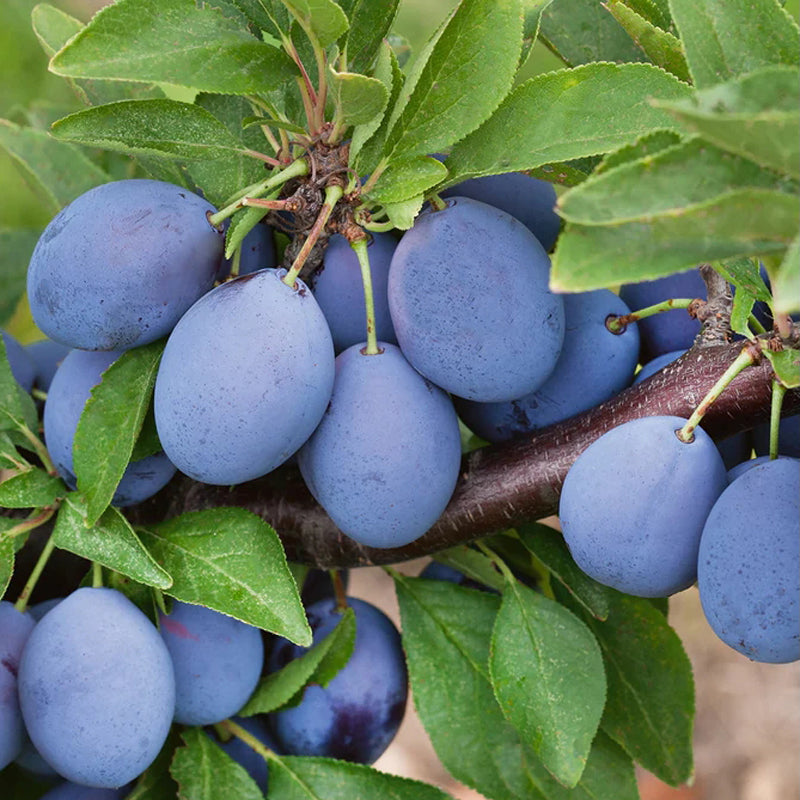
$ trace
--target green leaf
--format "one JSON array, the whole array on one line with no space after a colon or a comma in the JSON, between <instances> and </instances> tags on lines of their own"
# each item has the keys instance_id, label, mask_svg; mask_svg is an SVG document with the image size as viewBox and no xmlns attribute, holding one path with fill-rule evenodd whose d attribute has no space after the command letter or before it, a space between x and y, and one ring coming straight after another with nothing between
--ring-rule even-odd
<instances>
[{"instance_id":1,"label":"green leaf","mask_svg":"<svg viewBox=\"0 0 800 800\"><path fill-rule=\"evenodd\" d=\"M0 482L0 507L13 508L39 508L53 504L57 498L65 495L67 491L62 481L57 477L49 475L43 470L33 467L10 477Z\"/></svg>"},{"instance_id":2,"label":"green leaf","mask_svg":"<svg viewBox=\"0 0 800 800\"><path fill-rule=\"evenodd\" d=\"M168 589L172 583L171 577L150 555L123 515L115 507L108 508L94 526L87 524L85 500L78 493L68 494L62 504L57 517L53 533L55 546L90 560L130 577L139 582L162 589Z\"/></svg>"},{"instance_id":3,"label":"green leaf","mask_svg":"<svg viewBox=\"0 0 800 800\"><path fill-rule=\"evenodd\" d=\"M595 169L593 174L598 175L623 164L653 155L677 144L681 141L681 137L677 132L665 130L661 131L657 130L643 135L632 144L623 146L618 150L612 152L605 156Z\"/></svg>"},{"instance_id":4,"label":"green leaf","mask_svg":"<svg viewBox=\"0 0 800 800\"><path fill-rule=\"evenodd\" d=\"M481 553L465 545L461 545L434 554L435 560L460 572L469 578L501 593L506 583L489 559Z\"/></svg>"},{"instance_id":5,"label":"green leaf","mask_svg":"<svg viewBox=\"0 0 800 800\"><path fill-rule=\"evenodd\" d=\"M0 228L0 324L4 324L13 313L20 299L25 292L27 268L31 255L41 233L38 229L21 229Z\"/></svg>"},{"instance_id":6,"label":"green leaf","mask_svg":"<svg viewBox=\"0 0 800 800\"><path fill-rule=\"evenodd\" d=\"M608 685L607 700L601 728L625 749L629 755L664 781L674 786L689 780L693 772L692 733L694 710L694 690L691 664L677 635L667 622L665 616L646 599L633 597L608 589L610 612L607 622L598 621L587 615L583 618L595 635L602 651Z\"/></svg>"},{"instance_id":7,"label":"green leaf","mask_svg":"<svg viewBox=\"0 0 800 800\"><path fill-rule=\"evenodd\" d=\"M793 240L789 247L779 268L778 274L773 281L774 309L777 313L791 314L800 310L800 296L798 296L797 287L800 283L800 235Z\"/></svg>"},{"instance_id":8,"label":"green leaf","mask_svg":"<svg viewBox=\"0 0 800 800\"><path fill-rule=\"evenodd\" d=\"M269 763L269 796L286 800L414 800L453 800L446 793L430 784L381 772L365 765L315 757L282 757L272 756Z\"/></svg>"},{"instance_id":9,"label":"green leaf","mask_svg":"<svg viewBox=\"0 0 800 800\"><path fill-rule=\"evenodd\" d=\"M416 156L411 158L391 162L387 169L381 174L375 185L366 196L366 200L385 204L399 203L423 194L443 180L447 174L447 168L437 159L425 156Z\"/></svg>"},{"instance_id":10,"label":"green leaf","mask_svg":"<svg viewBox=\"0 0 800 800\"><path fill-rule=\"evenodd\" d=\"M792 349L788 349L777 352L773 352L765 348L762 352L770 361L777 379L788 389L794 389L800 386L800 351Z\"/></svg>"},{"instance_id":11,"label":"green leaf","mask_svg":"<svg viewBox=\"0 0 800 800\"><path fill-rule=\"evenodd\" d=\"M689 70L681 41L670 33L658 27L629 7L625 0L609 0L605 5L614 17L653 63L671 73L683 81L690 82Z\"/></svg>"},{"instance_id":12,"label":"green leaf","mask_svg":"<svg viewBox=\"0 0 800 800\"><path fill-rule=\"evenodd\" d=\"M306 132L304 128L300 126L284 120L260 116L250 116L242 119L242 127L247 128L258 125L259 126L265 125L285 130L289 132L304 135Z\"/></svg>"},{"instance_id":13,"label":"green leaf","mask_svg":"<svg viewBox=\"0 0 800 800\"><path fill-rule=\"evenodd\" d=\"M347 17L342 9L332 0L282 0L283 3L295 17L304 29L310 29L316 37L319 43L323 48L333 43L348 30L349 24Z\"/></svg>"},{"instance_id":14,"label":"green leaf","mask_svg":"<svg viewBox=\"0 0 800 800\"><path fill-rule=\"evenodd\" d=\"M768 65L800 63L800 35L797 24L775 0L670 0L670 8L682 40L693 81L698 89L707 88Z\"/></svg>"},{"instance_id":15,"label":"green leaf","mask_svg":"<svg viewBox=\"0 0 800 800\"><path fill-rule=\"evenodd\" d=\"M558 204L558 213L568 221L588 225L607 225L633 220L650 220L657 216L684 212L691 207L745 187L782 190L786 182L774 173L763 169L753 162L720 149L700 139L696 138L590 178L561 197Z\"/></svg>"},{"instance_id":16,"label":"green leaf","mask_svg":"<svg viewBox=\"0 0 800 800\"><path fill-rule=\"evenodd\" d=\"M170 773L179 786L179 797L183 800L229 800L234 797L238 800L263 800L263 796L259 788L245 768L236 762L215 743L211 739L200 727L186 729L181 735L185 745L177 749L170 765Z\"/></svg>"},{"instance_id":17,"label":"green leaf","mask_svg":"<svg viewBox=\"0 0 800 800\"><path fill-rule=\"evenodd\" d=\"M229 259L232 258L236 250L241 244L244 239L269 212L267 208L252 206L235 213L231 220L226 233L225 257Z\"/></svg>"},{"instance_id":18,"label":"green leaf","mask_svg":"<svg viewBox=\"0 0 800 800\"><path fill-rule=\"evenodd\" d=\"M164 99L129 100L90 108L70 115L53 124L52 133L58 139L120 152L150 155L179 159L222 159L241 154L243 147L213 115L196 105Z\"/></svg>"},{"instance_id":19,"label":"green leaf","mask_svg":"<svg viewBox=\"0 0 800 800\"><path fill-rule=\"evenodd\" d=\"M394 227L399 230L407 230L411 228L424 203L424 197L421 195L410 199L396 203L387 204L383 207L389 219Z\"/></svg>"},{"instance_id":20,"label":"green leaf","mask_svg":"<svg viewBox=\"0 0 800 800\"><path fill-rule=\"evenodd\" d=\"M523 16L523 46L519 64L520 68L525 64L535 43L539 33L543 12L554 0L523 0L522 4Z\"/></svg>"},{"instance_id":21,"label":"green leaf","mask_svg":"<svg viewBox=\"0 0 800 800\"><path fill-rule=\"evenodd\" d=\"M0 335L0 431L9 431L18 430L20 422L24 419L26 413L23 398L24 392L16 381L10 368L4 339Z\"/></svg>"},{"instance_id":22,"label":"green leaf","mask_svg":"<svg viewBox=\"0 0 800 800\"><path fill-rule=\"evenodd\" d=\"M796 234L800 202L797 197L774 191L750 188L730 192L708 201L664 214L659 214L613 225L589 226L568 223L560 235L552 261L551 288L557 291L585 291L654 278L691 268L702 262L782 251L788 246Z\"/></svg>"},{"instance_id":23,"label":"green leaf","mask_svg":"<svg viewBox=\"0 0 800 800\"><path fill-rule=\"evenodd\" d=\"M377 53L382 46L382 41L389 31L397 14L399 0L350 0L340 3L351 22L343 45L346 49L348 66L352 72L364 73L371 67Z\"/></svg>"},{"instance_id":24,"label":"green leaf","mask_svg":"<svg viewBox=\"0 0 800 800\"><path fill-rule=\"evenodd\" d=\"M110 503L128 464L150 403L158 367L165 342L161 341L126 351L107 368L99 384L94 387L81 415L73 441L73 459L78 488L87 501L87 524L92 525L98 520Z\"/></svg>"},{"instance_id":25,"label":"green leaf","mask_svg":"<svg viewBox=\"0 0 800 800\"><path fill-rule=\"evenodd\" d=\"M654 25L668 32L675 33L675 26L671 16L671 12L669 6L669 0L625 0L626 5L636 13Z\"/></svg>"},{"instance_id":26,"label":"green leaf","mask_svg":"<svg viewBox=\"0 0 800 800\"><path fill-rule=\"evenodd\" d=\"M643 135L654 130L678 128L671 116L651 105L651 97L678 100L690 96L692 90L674 77L651 65L639 64L593 64L534 77L522 84L511 93L488 121L454 147L446 163L450 172L447 184L452 185L467 178L504 172L529 170L538 166L603 153L634 142ZM600 95L603 99L603 114L586 114Z\"/></svg>"},{"instance_id":27,"label":"green leaf","mask_svg":"<svg viewBox=\"0 0 800 800\"><path fill-rule=\"evenodd\" d=\"M503 713L531 746L554 777L566 786L575 787L583 773L605 704L606 683L600 650L592 634L581 621L561 605L515 581L507 584L493 630L489 664L494 691Z\"/></svg>"},{"instance_id":28,"label":"green leaf","mask_svg":"<svg viewBox=\"0 0 800 800\"><path fill-rule=\"evenodd\" d=\"M351 166L355 164L359 153L366 142L377 132L385 118L390 98L394 97L393 87L395 71L399 72L395 56L387 42L382 42L378 54L375 67L374 77L383 84L387 92L387 101L382 111L368 123L355 126L352 133L349 154L349 162Z\"/></svg>"},{"instance_id":29,"label":"green leaf","mask_svg":"<svg viewBox=\"0 0 800 800\"><path fill-rule=\"evenodd\" d=\"M318 684L325 687L348 661L352 653L356 635L356 620L352 609L348 608L336 626L327 636L301 656L291 661L281 669L263 678L245 706L239 713L240 716L250 716L254 714L267 713L288 705L295 705L302 697L304 687L310 683Z\"/></svg>"},{"instance_id":30,"label":"green leaf","mask_svg":"<svg viewBox=\"0 0 800 800\"><path fill-rule=\"evenodd\" d=\"M630 38L625 31L601 3L582 0L553 0L542 15L539 38L570 67L597 61L607 61L619 63L645 61L646 57Z\"/></svg>"},{"instance_id":31,"label":"green leaf","mask_svg":"<svg viewBox=\"0 0 800 800\"><path fill-rule=\"evenodd\" d=\"M4 596L13 575L15 556L14 540L0 537L0 597Z\"/></svg>"},{"instance_id":32,"label":"green leaf","mask_svg":"<svg viewBox=\"0 0 800 800\"><path fill-rule=\"evenodd\" d=\"M381 80L349 72L337 72L329 67L329 73L332 97L337 109L335 118L347 126L370 123L383 114L389 99L389 92Z\"/></svg>"},{"instance_id":33,"label":"green leaf","mask_svg":"<svg viewBox=\"0 0 800 800\"><path fill-rule=\"evenodd\" d=\"M770 292L760 274L758 262L749 258L735 259L722 262L716 262L711 266L728 282L735 285L738 291L741 287L756 299L765 302L770 303L772 299Z\"/></svg>"},{"instance_id":34,"label":"green leaf","mask_svg":"<svg viewBox=\"0 0 800 800\"><path fill-rule=\"evenodd\" d=\"M212 510L188 513L141 532L142 539L158 562L174 576L175 580L168 593L180 601L203 605L289 639L302 646L310 646L312 637L296 586L289 571L282 546L274 530L256 515L240 508L217 508Z\"/></svg>"},{"instance_id":35,"label":"green leaf","mask_svg":"<svg viewBox=\"0 0 800 800\"><path fill-rule=\"evenodd\" d=\"M457 141L475 129L492 114L511 87L521 50L522 26L519 2L515 0L463 0L443 27L435 36L431 47L420 55L399 96L390 120L390 131L385 153L394 158L433 153ZM464 91L465 87L480 86L480 91Z\"/></svg>"},{"instance_id":36,"label":"green leaf","mask_svg":"<svg viewBox=\"0 0 800 800\"><path fill-rule=\"evenodd\" d=\"M45 132L31 128L23 128L0 118L0 147L4 148L21 169L25 177L45 200L53 214L77 197L95 186L109 181L110 177L91 161L80 148L68 143L58 141Z\"/></svg>"},{"instance_id":37,"label":"green leaf","mask_svg":"<svg viewBox=\"0 0 800 800\"><path fill-rule=\"evenodd\" d=\"M800 177L800 111L797 106L796 98L800 84L800 71L791 67L770 67L737 80L699 92L694 97L678 102L657 101L657 105L668 111L688 129L695 131L709 141L725 149L751 159L764 166L795 177Z\"/></svg>"},{"instance_id":38,"label":"green leaf","mask_svg":"<svg viewBox=\"0 0 800 800\"><path fill-rule=\"evenodd\" d=\"M609 612L607 589L583 573L574 562L560 532L539 523L531 523L517 527L518 538L524 545L570 593L581 606L594 617L601 620L607 619Z\"/></svg>"},{"instance_id":39,"label":"green leaf","mask_svg":"<svg viewBox=\"0 0 800 800\"><path fill-rule=\"evenodd\" d=\"M51 59L50 69L57 74L70 77L165 83L210 92L233 94L252 94L276 88L296 75L296 70L290 59L280 50L256 39L245 29L208 4L198 5L192 0L121 0L100 10L84 29Z\"/></svg>"}]
</instances>

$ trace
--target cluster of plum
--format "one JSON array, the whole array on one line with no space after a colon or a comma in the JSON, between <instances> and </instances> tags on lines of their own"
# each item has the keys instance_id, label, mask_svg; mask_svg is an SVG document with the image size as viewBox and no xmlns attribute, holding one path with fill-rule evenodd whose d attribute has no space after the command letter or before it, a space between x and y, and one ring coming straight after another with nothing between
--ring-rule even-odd
<instances>
[{"instance_id":1,"label":"cluster of plum","mask_svg":"<svg viewBox=\"0 0 800 800\"><path fill-rule=\"evenodd\" d=\"M158 627L128 599L115 589L83 587L63 598L42 602L21 613L8 601L0 601L0 769L13 760L32 774L52 781L68 779L45 796L50 800L75 796L98 799L124 797L132 781L147 769L161 749L174 722L183 726L213 726L231 718L265 747L276 753L335 757L363 763L373 763L392 741L404 714L409 684L398 629L377 607L359 599L345 598L356 619L356 638L350 660L326 686L310 685L297 705L266 715L237 717L264 674L278 671L306 651L286 640L276 638L267 657L261 630L202 606L174 602L169 613L159 613ZM315 644L327 636L343 616L324 573L311 572L303 595ZM268 768L265 758L237 737L220 740L210 727L206 733L247 770L263 792L267 792Z\"/></svg>"}]
</instances>

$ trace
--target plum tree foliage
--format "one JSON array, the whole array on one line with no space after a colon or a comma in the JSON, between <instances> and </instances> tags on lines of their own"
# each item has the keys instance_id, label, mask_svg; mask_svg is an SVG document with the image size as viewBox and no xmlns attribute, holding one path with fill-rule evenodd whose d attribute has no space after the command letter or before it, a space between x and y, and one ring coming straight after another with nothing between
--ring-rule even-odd
<instances>
[{"instance_id":1,"label":"plum tree foliage","mask_svg":"<svg viewBox=\"0 0 800 800\"><path fill-rule=\"evenodd\" d=\"M69 108L31 107L0 123L0 144L34 187L52 221L45 230L0 229L0 403L0 760L0 795L39 798L46 790L17 763L24 730L64 776L146 800L265 796L271 800L444 799L441 789L326 756L362 752L323 730L324 747L295 754L288 722L275 745L263 720L303 718L303 695L328 708L333 686L352 707L336 711L352 729L371 716L345 679L360 622L336 572L323 638L312 635L299 590L306 569L384 564L394 580L402 621L393 692L404 699L406 672L420 718L445 769L491 800L636 799L635 763L675 786L692 777L692 667L666 618L663 596L693 583L700 548L702 598L733 647L766 660L796 659L796 600L762 637L726 618L728 598L796 595L796 460L752 468L729 487L714 443L759 427L769 454L797 446L800 333L791 316L800 310L800 111L800 29L778 0L461 0L418 53L392 30L400 0L116 0L84 23L46 2L32 9L32 31L75 99ZM249 632L246 688L220 713L167 716L178 668L151 621L190 668L219 665L189 623L200 608ZM69 413L44 401L56 364L76 345L95 368ZM182 472L153 497L120 510L120 481L153 458L171 459ZM694 343L658 340L657 325L635 326L665 300L685 310L668 312L703 328ZM407 577L388 565L429 554L470 581ZM48 557L80 556L66 591L37 581ZM80 698L61 689L72 681L52 638L92 666ZM636 361L679 347L689 351L647 379L630 386ZM53 345L24 349L13 338L27 311ZM526 79L523 74L537 40L564 65ZM399 700L369 754L351 759L370 763L400 722ZM26 603L70 593L33 627ZM537 521L556 512L568 472L564 535ZM777 553L761 503L790 533ZM107 716L140 703L142 730ZM492 433L490 445L459 425L455 409ZM54 729L46 717L48 700L71 703ZM262 633L273 651L269 674L258 678ZM692 516L689 558L673 535ZM128 646L150 659L141 669L117 656ZM599 513L623 545L597 540ZM203 696L223 695L211 670L202 677ZM357 655L379 682L382 657ZM671 493L658 474L668 453ZM731 589L726 576L741 566L742 581ZM86 764L102 743L105 761ZM636 535L648 524L646 554ZM655 506L674 516L651 521Z\"/></svg>"}]
</instances>

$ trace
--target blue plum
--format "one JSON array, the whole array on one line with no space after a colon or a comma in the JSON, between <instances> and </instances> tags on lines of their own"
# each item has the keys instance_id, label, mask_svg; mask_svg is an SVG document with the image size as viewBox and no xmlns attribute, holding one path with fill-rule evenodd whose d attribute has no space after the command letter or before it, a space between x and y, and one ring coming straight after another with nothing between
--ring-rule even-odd
<instances>
[{"instance_id":1,"label":"blue plum","mask_svg":"<svg viewBox=\"0 0 800 800\"><path fill-rule=\"evenodd\" d=\"M26 392L30 392L33 387L36 375L36 366L29 352L10 334L5 331L0 331L6 350L6 354L13 377Z\"/></svg>"},{"instance_id":2,"label":"blue plum","mask_svg":"<svg viewBox=\"0 0 800 800\"><path fill-rule=\"evenodd\" d=\"M174 720L185 725L202 725L215 724L237 713L243 706L254 690L261 674L264 657L262 638L259 629L206 607L175 601L169 615L159 614L160 633L169 651L174 670L176 691Z\"/></svg>"},{"instance_id":3,"label":"blue plum","mask_svg":"<svg viewBox=\"0 0 800 800\"><path fill-rule=\"evenodd\" d=\"M564 295L566 325L563 347L553 372L541 387L531 394L506 403L478 403L456 398L454 402L459 415L469 428L488 441L496 443L551 425L600 404L631 384L639 352L639 334L635 325L629 326L621 334L613 334L605 325L607 316L629 313L626 305L613 293L606 289L590 292Z\"/></svg>"},{"instance_id":4,"label":"blue plum","mask_svg":"<svg viewBox=\"0 0 800 800\"><path fill-rule=\"evenodd\" d=\"M192 303L212 288L223 250L223 235L208 222L208 215L216 210L208 202L179 186L159 181L131 178L94 187L70 203L53 218L38 241L28 269L27 286L33 320L48 337L71 347L89 350L122 350L151 342L166 335Z\"/></svg>"},{"instance_id":5,"label":"blue plum","mask_svg":"<svg viewBox=\"0 0 800 800\"><path fill-rule=\"evenodd\" d=\"M345 238L335 233L329 240L322 265L309 284L328 322L337 354L348 347L366 341L366 314L361 270L356 255ZM375 311L375 328L377 339L392 343L397 343L389 311L387 289L389 266L398 241L389 234L375 233L367 248L370 263Z\"/></svg>"},{"instance_id":6,"label":"blue plum","mask_svg":"<svg viewBox=\"0 0 800 800\"><path fill-rule=\"evenodd\" d=\"M800 459L800 415L796 415L783 417L780 422L778 432L778 450L780 454ZM755 427L753 433L754 449L758 455L769 455L770 424L766 422Z\"/></svg>"},{"instance_id":7,"label":"blue plum","mask_svg":"<svg viewBox=\"0 0 800 800\"><path fill-rule=\"evenodd\" d=\"M413 369L395 345L381 343L382 353L366 356L358 344L347 349L336 358L336 377L331 402L318 428L298 453L299 466L308 488L342 532L362 544L382 548L402 546L422 535L438 519L452 495L458 477L461 453L458 421L450 398Z\"/></svg>"},{"instance_id":8,"label":"blue plum","mask_svg":"<svg viewBox=\"0 0 800 800\"><path fill-rule=\"evenodd\" d=\"M76 590L43 617L29 637L20 661L18 681L20 704L28 734L39 753L61 775L77 784L105 788L120 787L140 774L152 763L165 741L174 715L175 683L169 652L149 619L121 593L111 589L86 587Z\"/></svg>"},{"instance_id":9,"label":"blue plum","mask_svg":"<svg viewBox=\"0 0 800 800\"><path fill-rule=\"evenodd\" d=\"M56 786L41 797L40 800L122 800L124 794L120 789L96 788L80 785L67 781Z\"/></svg>"},{"instance_id":10,"label":"blue plum","mask_svg":"<svg viewBox=\"0 0 800 800\"><path fill-rule=\"evenodd\" d=\"M368 764L373 763L391 743L403 718L408 694L407 672L399 633L389 618L372 604L348 597L348 603L355 613L357 631L353 653L349 661L326 687L307 685L300 705L271 714L272 729L287 753L295 755L323 756ZM307 614L315 645L331 632L341 617L334 600L330 598L308 607ZM278 641L269 658L270 671L276 671L304 653L305 649L283 639Z\"/></svg>"},{"instance_id":11,"label":"blue plum","mask_svg":"<svg viewBox=\"0 0 800 800\"><path fill-rule=\"evenodd\" d=\"M398 244L391 262L388 287L390 311L399 344L409 362L434 384L460 397L481 402L510 401L537 390L553 372L564 339L564 302L548 289L550 260L534 235L515 218L487 204L466 198L450 198L444 210L422 212Z\"/></svg>"},{"instance_id":12,"label":"blue plum","mask_svg":"<svg viewBox=\"0 0 800 800\"><path fill-rule=\"evenodd\" d=\"M720 496L708 515L700 543L698 570L698 587L703 610L710 625L722 641L755 661L786 664L800 658L800 462L792 458L781 458L752 467L734 480Z\"/></svg>"},{"instance_id":13,"label":"blue plum","mask_svg":"<svg viewBox=\"0 0 800 800\"><path fill-rule=\"evenodd\" d=\"M629 421L603 434L576 459L564 480L559 509L564 538L576 563L587 574L599 582L629 594L647 597L667 596L690 586L696 579L698 550L701 532L710 509L727 484L725 467L713 441L702 429L696 428L693 442L684 444L675 434L687 420L671 416L651 416Z\"/></svg>"},{"instance_id":14,"label":"blue plum","mask_svg":"<svg viewBox=\"0 0 800 800\"><path fill-rule=\"evenodd\" d=\"M445 581L469 588L476 589L483 591L491 591L484 585L468 577L463 573L449 566L436 561L430 561L420 573L419 577L424 579Z\"/></svg>"},{"instance_id":15,"label":"blue plum","mask_svg":"<svg viewBox=\"0 0 800 800\"><path fill-rule=\"evenodd\" d=\"M532 232L547 251L552 249L560 230L561 219L555 211L557 198L554 186L546 181L531 177L522 173L515 172L469 179L444 191L441 197L461 196L480 201L500 209L519 220Z\"/></svg>"},{"instance_id":16,"label":"blue plum","mask_svg":"<svg viewBox=\"0 0 800 800\"><path fill-rule=\"evenodd\" d=\"M746 472L753 468L770 461L769 455L764 455L741 461L728 469L727 475L728 483L731 483ZM789 456L779 455L778 459L790 459L798 462L798 459L792 459Z\"/></svg>"},{"instance_id":17,"label":"blue plum","mask_svg":"<svg viewBox=\"0 0 800 800\"><path fill-rule=\"evenodd\" d=\"M236 736L233 736L225 742L219 742L219 746L235 761L242 766L256 783L264 794L267 794L269 773L267 761L247 744ZM281 752L269 728L266 716L257 715L252 717L244 718L235 717L231 720L239 725L274 752Z\"/></svg>"},{"instance_id":18,"label":"blue plum","mask_svg":"<svg viewBox=\"0 0 800 800\"><path fill-rule=\"evenodd\" d=\"M31 614L18 611L10 601L0 601L0 771L20 755L25 739L25 731L17 694L18 667L23 649L36 623Z\"/></svg>"},{"instance_id":19,"label":"blue plum","mask_svg":"<svg viewBox=\"0 0 800 800\"><path fill-rule=\"evenodd\" d=\"M53 378L60 364L72 348L49 339L44 339L29 344L25 348L30 355L34 362L36 371L34 383L41 390L48 391Z\"/></svg>"},{"instance_id":20,"label":"blue plum","mask_svg":"<svg viewBox=\"0 0 800 800\"><path fill-rule=\"evenodd\" d=\"M277 257L272 228L260 222L244 238L241 245L238 275L250 274L264 268L277 268ZM232 259L222 259L217 277L220 282L229 276L232 265Z\"/></svg>"},{"instance_id":21,"label":"blue plum","mask_svg":"<svg viewBox=\"0 0 800 800\"><path fill-rule=\"evenodd\" d=\"M651 376L679 358L687 352L685 348L661 354L646 362L635 376L633 383L639 383Z\"/></svg>"},{"instance_id":22,"label":"blue plum","mask_svg":"<svg viewBox=\"0 0 800 800\"><path fill-rule=\"evenodd\" d=\"M99 383L105 370L121 355L117 352L98 352L73 350L64 358L53 379L49 389L43 416L45 442L52 460L63 480L73 490L76 485L73 464L73 441L81 415L93 387ZM163 453L157 453L129 464L115 492L112 503L117 506L129 506L147 499L166 485L176 472L175 467Z\"/></svg>"},{"instance_id":23,"label":"blue plum","mask_svg":"<svg viewBox=\"0 0 800 800\"><path fill-rule=\"evenodd\" d=\"M180 470L196 480L219 485L236 484L264 475L288 459L312 435L330 400L335 371L333 346L327 323L314 297L301 280L292 289L281 280L285 271L267 269L224 283L200 299L184 316L169 337L157 375L154 399L155 417L160 440L168 457Z\"/></svg>"},{"instance_id":24,"label":"blue plum","mask_svg":"<svg viewBox=\"0 0 800 800\"><path fill-rule=\"evenodd\" d=\"M690 348L700 330L700 322L690 317L686 310L674 309L642 320L637 323L640 330L641 354L643 364L664 353ZM620 295L633 312L666 300L676 298L699 298L706 299L707 295L705 284L696 268L658 279L622 285Z\"/></svg>"}]
</instances>

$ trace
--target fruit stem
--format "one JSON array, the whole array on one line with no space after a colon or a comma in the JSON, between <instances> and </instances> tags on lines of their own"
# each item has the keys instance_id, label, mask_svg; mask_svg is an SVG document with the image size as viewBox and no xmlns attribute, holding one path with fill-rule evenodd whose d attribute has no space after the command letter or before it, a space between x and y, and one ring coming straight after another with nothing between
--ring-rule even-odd
<instances>
[{"instance_id":1,"label":"fruit stem","mask_svg":"<svg viewBox=\"0 0 800 800\"><path fill-rule=\"evenodd\" d=\"M366 315L366 348L361 352L367 355L377 355L382 351L378 348L375 321L374 297L369 260L367 236L362 232L360 237L349 242L359 261L364 292Z\"/></svg>"},{"instance_id":2,"label":"fruit stem","mask_svg":"<svg viewBox=\"0 0 800 800\"><path fill-rule=\"evenodd\" d=\"M609 315L606 320L606 328L611 332L615 334L620 334L624 332L628 324L635 322L648 317L674 309L688 309L695 300L690 298L679 298L677 299L671 299L649 306L637 311L624 315Z\"/></svg>"},{"instance_id":3,"label":"fruit stem","mask_svg":"<svg viewBox=\"0 0 800 800\"><path fill-rule=\"evenodd\" d=\"M683 443L691 443L694 439L694 431L711 406L736 377L746 368L760 362L761 354L760 348L757 342L748 342L737 357L715 383L705 396L682 428L676 434Z\"/></svg>"},{"instance_id":4,"label":"fruit stem","mask_svg":"<svg viewBox=\"0 0 800 800\"><path fill-rule=\"evenodd\" d=\"M240 739L266 760L275 755L275 753L258 739L241 726L230 719L226 719L219 723L219 727Z\"/></svg>"},{"instance_id":5,"label":"fruit stem","mask_svg":"<svg viewBox=\"0 0 800 800\"><path fill-rule=\"evenodd\" d=\"M325 200L321 210L301 249L298 253L290 269L282 279L288 286L293 288L300 272L315 244L324 230L326 224L336 204L343 195L343 188L335 183L325 189Z\"/></svg>"},{"instance_id":6,"label":"fruit stem","mask_svg":"<svg viewBox=\"0 0 800 800\"><path fill-rule=\"evenodd\" d=\"M18 598L14 605L15 609L21 613L25 612L29 600L39 578L50 556L55 548L54 536L51 534L48 538L31 573Z\"/></svg>"},{"instance_id":7,"label":"fruit stem","mask_svg":"<svg viewBox=\"0 0 800 800\"><path fill-rule=\"evenodd\" d=\"M772 393L770 427L769 452L770 461L778 458L779 449L779 431L782 405L786 391L786 387L777 380L773 380Z\"/></svg>"},{"instance_id":8,"label":"fruit stem","mask_svg":"<svg viewBox=\"0 0 800 800\"><path fill-rule=\"evenodd\" d=\"M446 201L438 194L434 193L427 197L426 198L434 211L443 211L446 207Z\"/></svg>"},{"instance_id":9,"label":"fruit stem","mask_svg":"<svg viewBox=\"0 0 800 800\"><path fill-rule=\"evenodd\" d=\"M334 591L337 611L344 612L349 606L341 571L337 569L333 569L329 571Z\"/></svg>"},{"instance_id":10,"label":"fruit stem","mask_svg":"<svg viewBox=\"0 0 800 800\"><path fill-rule=\"evenodd\" d=\"M92 588L102 588L104 584L103 579L102 565L99 562L95 561L92 564Z\"/></svg>"},{"instance_id":11,"label":"fruit stem","mask_svg":"<svg viewBox=\"0 0 800 800\"><path fill-rule=\"evenodd\" d=\"M272 189L285 183L293 178L307 175L309 170L308 164L305 159L299 159L289 164L286 168L275 173L263 182L246 187L235 200L218 212L208 216L210 224L217 227L242 207L242 201L245 197L250 198L256 198L265 194Z\"/></svg>"}]
</instances>

